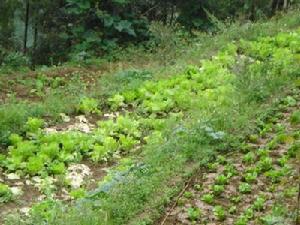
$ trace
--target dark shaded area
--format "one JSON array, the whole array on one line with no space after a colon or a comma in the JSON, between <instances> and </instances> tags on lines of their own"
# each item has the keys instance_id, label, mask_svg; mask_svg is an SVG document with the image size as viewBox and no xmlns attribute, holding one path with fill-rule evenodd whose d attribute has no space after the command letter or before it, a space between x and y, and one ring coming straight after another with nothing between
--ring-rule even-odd
<instances>
[{"instance_id":1,"label":"dark shaded area","mask_svg":"<svg viewBox=\"0 0 300 225\"><path fill-rule=\"evenodd\" d=\"M215 20L225 21L238 19L243 20L255 20L262 17L268 17L274 15L276 11L286 9L293 4L297 4L297 1L285 0L226 0L222 1L214 0L191 0L187 1L177 0L168 0L164 1L154 0L49 0L40 1L36 0L20 1L16 0L0 0L0 65L8 65L12 67L29 66L34 69L36 65L55 65L69 60L78 61L94 57L104 57L118 48L141 43L147 47L147 41L154 38L149 29L152 22L160 22L165 25L172 26L192 34L195 29L212 32L216 32Z\"/></svg>"}]
</instances>

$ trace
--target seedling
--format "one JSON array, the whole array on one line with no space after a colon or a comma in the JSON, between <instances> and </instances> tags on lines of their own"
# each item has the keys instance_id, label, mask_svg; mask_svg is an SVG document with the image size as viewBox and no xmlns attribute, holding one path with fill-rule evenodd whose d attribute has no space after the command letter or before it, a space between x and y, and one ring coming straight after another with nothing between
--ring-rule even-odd
<instances>
[{"instance_id":1,"label":"seedling","mask_svg":"<svg viewBox=\"0 0 300 225\"><path fill-rule=\"evenodd\" d=\"M222 221L224 221L226 217L225 210L222 206L215 206L213 210L214 216L215 216L217 220Z\"/></svg>"},{"instance_id":2,"label":"seedling","mask_svg":"<svg viewBox=\"0 0 300 225\"><path fill-rule=\"evenodd\" d=\"M202 185L198 184L195 184L194 187L195 190L200 191L203 189Z\"/></svg>"},{"instance_id":3,"label":"seedling","mask_svg":"<svg viewBox=\"0 0 300 225\"><path fill-rule=\"evenodd\" d=\"M253 172L251 173L246 173L244 176L244 180L248 183L253 183L255 180L256 182L256 180L258 176L257 172Z\"/></svg>"},{"instance_id":4,"label":"seedling","mask_svg":"<svg viewBox=\"0 0 300 225\"><path fill-rule=\"evenodd\" d=\"M5 203L11 200L13 195L8 185L7 185L0 183L0 203Z\"/></svg>"},{"instance_id":5,"label":"seedling","mask_svg":"<svg viewBox=\"0 0 300 225\"><path fill-rule=\"evenodd\" d=\"M77 108L78 112L86 114L96 113L99 114L102 112L98 109L98 102L97 100L93 98L83 97L80 101L80 102Z\"/></svg>"},{"instance_id":6,"label":"seedling","mask_svg":"<svg viewBox=\"0 0 300 225\"><path fill-rule=\"evenodd\" d=\"M269 143L266 144L267 149L272 150L273 150L279 147L279 145L276 139L271 140Z\"/></svg>"},{"instance_id":7,"label":"seedling","mask_svg":"<svg viewBox=\"0 0 300 225\"><path fill-rule=\"evenodd\" d=\"M251 193L252 189L251 185L247 183L243 182L239 185L239 192L243 194L246 194Z\"/></svg>"},{"instance_id":8,"label":"seedling","mask_svg":"<svg viewBox=\"0 0 300 225\"><path fill-rule=\"evenodd\" d=\"M188 199L191 199L193 197L193 193L188 191L184 192L183 196Z\"/></svg>"},{"instance_id":9,"label":"seedling","mask_svg":"<svg viewBox=\"0 0 300 225\"><path fill-rule=\"evenodd\" d=\"M50 169L51 173L55 175L64 174L66 170L65 168L65 164L62 162L58 162L53 164L50 166Z\"/></svg>"},{"instance_id":10,"label":"seedling","mask_svg":"<svg viewBox=\"0 0 300 225\"><path fill-rule=\"evenodd\" d=\"M230 201L233 203L237 204L237 203L241 202L241 197L242 196L239 195L231 197Z\"/></svg>"},{"instance_id":11,"label":"seedling","mask_svg":"<svg viewBox=\"0 0 300 225\"><path fill-rule=\"evenodd\" d=\"M293 113L290 118L290 122L292 125L296 125L300 124L300 111L297 111L293 112Z\"/></svg>"},{"instance_id":12,"label":"seedling","mask_svg":"<svg viewBox=\"0 0 300 225\"><path fill-rule=\"evenodd\" d=\"M281 133L283 134L278 134L276 138L276 141L281 144L292 143L294 140L295 139L291 136L285 133Z\"/></svg>"},{"instance_id":13,"label":"seedling","mask_svg":"<svg viewBox=\"0 0 300 225\"><path fill-rule=\"evenodd\" d=\"M298 151L299 153L300 149L300 142L295 142L288 150L288 156L292 158L295 158L297 154Z\"/></svg>"},{"instance_id":14,"label":"seedling","mask_svg":"<svg viewBox=\"0 0 300 225\"><path fill-rule=\"evenodd\" d=\"M235 166L231 164L227 164L226 166L225 164L224 170L224 174L229 178L233 177L233 176L237 175L237 171L235 167L233 167Z\"/></svg>"},{"instance_id":15,"label":"seedling","mask_svg":"<svg viewBox=\"0 0 300 225\"><path fill-rule=\"evenodd\" d=\"M224 192L224 189L225 191L224 185L213 185L212 190L214 194L214 195L219 196Z\"/></svg>"},{"instance_id":16,"label":"seedling","mask_svg":"<svg viewBox=\"0 0 300 225\"><path fill-rule=\"evenodd\" d=\"M216 161L220 164L223 165L227 164L227 161L225 157L220 155L218 156Z\"/></svg>"},{"instance_id":17,"label":"seedling","mask_svg":"<svg viewBox=\"0 0 300 225\"><path fill-rule=\"evenodd\" d=\"M261 157L265 157L269 156L269 150L261 148L259 149L258 149L257 154L261 159Z\"/></svg>"},{"instance_id":18,"label":"seedling","mask_svg":"<svg viewBox=\"0 0 300 225\"><path fill-rule=\"evenodd\" d=\"M284 175L282 170L269 170L271 171L267 171L265 174L265 176L269 178L270 179L272 183L278 183L283 175Z\"/></svg>"},{"instance_id":19,"label":"seedling","mask_svg":"<svg viewBox=\"0 0 300 225\"><path fill-rule=\"evenodd\" d=\"M183 206L185 204L185 200L182 198L180 198L177 203L178 206Z\"/></svg>"},{"instance_id":20,"label":"seedling","mask_svg":"<svg viewBox=\"0 0 300 225\"><path fill-rule=\"evenodd\" d=\"M241 215L238 219L234 224L235 225L247 225L249 220L248 219L245 215Z\"/></svg>"},{"instance_id":21,"label":"seedling","mask_svg":"<svg viewBox=\"0 0 300 225\"><path fill-rule=\"evenodd\" d=\"M290 187L292 188L285 189L283 192L283 196L287 198L291 198L297 195L298 189L297 187Z\"/></svg>"},{"instance_id":22,"label":"seedling","mask_svg":"<svg viewBox=\"0 0 300 225\"><path fill-rule=\"evenodd\" d=\"M197 221L199 218L200 220L200 218L202 214L201 210L198 208L191 207L187 209L188 216L189 220L193 221Z\"/></svg>"},{"instance_id":23,"label":"seedling","mask_svg":"<svg viewBox=\"0 0 300 225\"><path fill-rule=\"evenodd\" d=\"M273 161L272 163L272 158L268 157L264 157L259 160L261 161L259 161L257 166L259 167L262 172L268 171L268 170L272 169L273 166L272 165Z\"/></svg>"},{"instance_id":24,"label":"seedling","mask_svg":"<svg viewBox=\"0 0 300 225\"><path fill-rule=\"evenodd\" d=\"M228 211L230 214L235 214L237 211L237 207L235 206L231 206Z\"/></svg>"},{"instance_id":25,"label":"seedling","mask_svg":"<svg viewBox=\"0 0 300 225\"><path fill-rule=\"evenodd\" d=\"M112 97L108 99L108 101L112 110L115 111L126 104L124 104L125 99L122 95L118 94L117 94Z\"/></svg>"},{"instance_id":26,"label":"seedling","mask_svg":"<svg viewBox=\"0 0 300 225\"><path fill-rule=\"evenodd\" d=\"M246 209L244 213L244 216L250 220L251 219L254 217L254 210L250 207Z\"/></svg>"},{"instance_id":27,"label":"seedling","mask_svg":"<svg viewBox=\"0 0 300 225\"><path fill-rule=\"evenodd\" d=\"M201 200L206 203L209 204L213 204L214 200L214 196L211 194L206 194L202 196Z\"/></svg>"},{"instance_id":28,"label":"seedling","mask_svg":"<svg viewBox=\"0 0 300 225\"><path fill-rule=\"evenodd\" d=\"M219 165L220 164L216 162L214 163L209 163L208 166L209 172L216 172Z\"/></svg>"},{"instance_id":29,"label":"seedling","mask_svg":"<svg viewBox=\"0 0 300 225\"><path fill-rule=\"evenodd\" d=\"M266 198L265 200L264 196L261 196L257 197L253 204L253 209L257 211L259 211L263 210L265 202L266 202Z\"/></svg>"},{"instance_id":30,"label":"seedling","mask_svg":"<svg viewBox=\"0 0 300 225\"><path fill-rule=\"evenodd\" d=\"M254 147L250 144L244 144L241 146L241 150L243 153L247 153L254 149Z\"/></svg>"},{"instance_id":31,"label":"seedling","mask_svg":"<svg viewBox=\"0 0 300 225\"><path fill-rule=\"evenodd\" d=\"M78 188L78 189L73 190L70 192L70 196L74 199L80 199L85 197L86 195L86 190L82 188Z\"/></svg>"},{"instance_id":32,"label":"seedling","mask_svg":"<svg viewBox=\"0 0 300 225\"><path fill-rule=\"evenodd\" d=\"M253 134L249 136L249 141L252 143L258 143L259 137L257 134Z\"/></svg>"},{"instance_id":33,"label":"seedling","mask_svg":"<svg viewBox=\"0 0 300 225\"><path fill-rule=\"evenodd\" d=\"M254 163L255 161L255 154L252 152L250 152L246 154L243 158L243 162L247 163L248 164Z\"/></svg>"},{"instance_id":34,"label":"seedling","mask_svg":"<svg viewBox=\"0 0 300 225\"><path fill-rule=\"evenodd\" d=\"M282 156L282 157L278 159L278 164L282 167L284 167L287 163L289 159L288 155L286 155Z\"/></svg>"},{"instance_id":35,"label":"seedling","mask_svg":"<svg viewBox=\"0 0 300 225\"><path fill-rule=\"evenodd\" d=\"M228 177L222 174L223 175L218 175L215 180L215 183L218 185L223 185L228 184Z\"/></svg>"}]
</instances>

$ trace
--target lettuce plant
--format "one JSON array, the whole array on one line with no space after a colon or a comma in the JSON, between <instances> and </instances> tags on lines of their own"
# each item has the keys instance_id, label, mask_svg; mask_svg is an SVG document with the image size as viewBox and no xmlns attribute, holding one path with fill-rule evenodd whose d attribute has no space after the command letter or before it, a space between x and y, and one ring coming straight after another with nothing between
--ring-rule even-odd
<instances>
[{"instance_id":1,"label":"lettuce plant","mask_svg":"<svg viewBox=\"0 0 300 225\"><path fill-rule=\"evenodd\" d=\"M65 174L66 170L65 165L63 162L56 162L52 164L51 164L49 168L50 173L56 175Z\"/></svg>"},{"instance_id":2,"label":"lettuce plant","mask_svg":"<svg viewBox=\"0 0 300 225\"><path fill-rule=\"evenodd\" d=\"M109 104L111 109L114 111L115 111L124 106L125 105L124 100L125 102L125 97L119 94L117 94L112 97L108 99Z\"/></svg>"},{"instance_id":3,"label":"lettuce plant","mask_svg":"<svg viewBox=\"0 0 300 225\"><path fill-rule=\"evenodd\" d=\"M254 163L255 161L256 156L255 155L253 152L248 152L245 156L244 154L243 161L244 162L248 164Z\"/></svg>"},{"instance_id":4,"label":"lettuce plant","mask_svg":"<svg viewBox=\"0 0 300 225\"><path fill-rule=\"evenodd\" d=\"M252 189L251 185L247 183L244 182L240 183L240 184L238 188L239 192L243 194L246 194L251 193Z\"/></svg>"},{"instance_id":5,"label":"lettuce plant","mask_svg":"<svg viewBox=\"0 0 300 225\"><path fill-rule=\"evenodd\" d=\"M251 173L247 173L243 176L244 180L248 183L253 183L255 180L256 182L256 180L258 176L257 172L253 172Z\"/></svg>"},{"instance_id":6,"label":"lettuce plant","mask_svg":"<svg viewBox=\"0 0 300 225\"><path fill-rule=\"evenodd\" d=\"M234 224L235 225L247 225L249 220L245 215L240 215L242 216L239 216L237 220Z\"/></svg>"},{"instance_id":7,"label":"lettuce plant","mask_svg":"<svg viewBox=\"0 0 300 225\"><path fill-rule=\"evenodd\" d=\"M224 221L226 217L225 209L221 206L215 206L213 209L214 216L216 217L218 221Z\"/></svg>"},{"instance_id":8,"label":"lettuce plant","mask_svg":"<svg viewBox=\"0 0 300 225\"><path fill-rule=\"evenodd\" d=\"M271 164L273 163L272 158L268 157L263 157L258 161L257 166L262 172L268 171L268 170L272 169L273 165Z\"/></svg>"},{"instance_id":9,"label":"lettuce plant","mask_svg":"<svg viewBox=\"0 0 300 225\"><path fill-rule=\"evenodd\" d=\"M204 194L201 199L202 201L208 204L213 204L214 200L214 196L211 194Z\"/></svg>"},{"instance_id":10,"label":"lettuce plant","mask_svg":"<svg viewBox=\"0 0 300 225\"><path fill-rule=\"evenodd\" d=\"M258 196L254 202L253 205L253 209L257 211L259 211L263 210L265 202L266 202L266 200L264 196Z\"/></svg>"},{"instance_id":11,"label":"lettuce plant","mask_svg":"<svg viewBox=\"0 0 300 225\"><path fill-rule=\"evenodd\" d=\"M38 132L44 125L44 120L42 119L29 117L24 127L26 132L30 133L34 133L34 134Z\"/></svg>"},{"instance_id":12,"label":"lettuce plant","mask_svg":"<svg viewBox=\"0 0 300 225\"><path fill-rule=\"evenodd\" d=\"M0 203L5 203L10 201L11 200L12 200L13 195L8 185L6 185L2 183L0 183Z\"/></svg>"},{"instance_id":13,"label":"lettuce plant","mask_svg":"<svg viewBox=\"0 0 300 225\"><path fill-rule=\"evenodd\" d=\"M228 184L228 179L229 181L228 177L222 174L220 175L218 175L215 179L215 183L218 185L223 185Z\"/></svg>"},{"instance_id":14,"label":"lettuce plant","mask_svg":"<svg viewBox=\"0 0 300 225\"><path fill-rule=\"evenodd\" d=\"M293 126L294 125L300 124L300 111L297 111L293 112L290 118L290 122Z\"/></svg>"},{"instance_id":15,"label":"lettuce plant","mask_svg":"<svg viewBox=\"0 0 300 225\"><path fill-rule=\"evenodd\" d=\"M44 161L39 157L32 157L30 158L29 159L27 165L26 163L26 168L27 172L31 175L35 175L40 174L43 172L44 168Z\"/></svg>"},{"instance_id":16,"label":"lettuce plant","mask_svg":"<svg viewBox=\"0 0 300 225\"><path fill-rule=\"evenodd\" d=\"M285 175L284 170L270 170L266 172L265 175L266 177L270 179L272 183L278 183L280 181L281 177Z\"/></svg>"},{"instance_id":17,"label":"lettuce plant","mask_svg":"<svg viewBox=\"0 0 300 225\"><path fill-rule=\"evenodd\" d=\"M85 114L89 114L94 113L100 114L101 112L98 107L99 105L97 100L93 98L83 97L81 99L77 108L78 112Z\"/></svg>"},{"instance_id":18,"label":"lettuce plant","mask_svg":"<svg viewBox=\"0 0 300 225\"><path fill-rule=\"evenodd\" d=\"M213 185L212 188L213 193L217 196L221 195L224 191L225 190L224 185Z\"/></svg>"},{"instance_id":19,"label":"lettuce plant","mask_svg":"<svg viewBox=\"0 0 300 225\"><path fill-rule=\"evenodd\" d=\"M72 198L76 200L77 199L81 199L85 197L87 193L86 194L86 190L82 188L80 188L70 191L70 193L69 193Z\"/></svg>"},{"instance_id":20,"label":"lettuce plant","mask_svg":"<svg viewBox=\"0 0 300 225\"><path fill-rule=\"evenodd\" d=\"M197 221L196 220L200 219L200 218L202 214L201 210L198 208L191 207L187 209L187 212L189 220L193 221Z\"/></svg>"}]
</instances>

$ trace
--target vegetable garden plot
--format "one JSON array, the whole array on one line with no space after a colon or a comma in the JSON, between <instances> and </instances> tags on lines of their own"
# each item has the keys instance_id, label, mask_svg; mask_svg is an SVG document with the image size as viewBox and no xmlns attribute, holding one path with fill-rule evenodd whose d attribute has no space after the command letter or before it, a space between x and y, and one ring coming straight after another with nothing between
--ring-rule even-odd
<instances>
[{"instance_id":1,"label":"vegetable garden plot","mask_svg":"<svg viewBox=\"0 0 300 225\"><path fill-rule=\"evenodd\" d=\"M10 138L11 145L8 149L8 155L0 155L0 165L3 171L2 176L7 177L12 174L16 175L15 184L1 184L1 194L2 202L9 202L16 197L13 192L16 182L27 180L41 184L39 187L46 187L39 190L46 198L55 198L56 193L65 190L67 195L76 198L85 197L86 193L82 186L74 187L68 177L70 169L75 164L81 164L85 160L89 160L100 166L109 161L119 162L118 166L109 171L100 184L100 190L112 188L111 184L115 177L128 173L131 167L136 165L135 158L142 150L144 145L163 142L164 138L163 130L170 122L179 123L189 117L189 112L196 108L201 111L203 119L210 113L221 108L231 107L235 104L234 97L240 93L235 85L239 78L232 70L238 58L238 52L242 52L249 65L249 69L254 74L267 75L272 74L296 76L298 71L299 50L300 32L296 31L291 33L283 33L273 38L260 39L255 42L241 42L241 46L231 44L226 47L210 60L201 60L201 67L192 66L183 74L177 75L169 79L154 81L146 81L140 88L111 96L106 103L109 107L109 111L102 113L113 115L106 120L99 121L96 128L89 133L85 133L74 131L48 134L43 131L44 120L36 118L30 118L24 127L24 135L12 134ZM101 110L95 99L83 98L77 110L82 113L96 113L101 114ZM228 182L228 176L219 176L217 184L212 188L217 196L223 192L224 185ZM239 185L239 192L246 194L252 191L252 186L245 182ZM270 163L270 157L266 157L261 162L264 171ZM249 171L248 179L253 181L260 171ZM250 163L256 159L256 155L249 153L244 160ZM216 214L222 215L223 208L220 206L215 209ZM200 212L189 209L190 213L196 217ZM265 71L266 65L272 65L272 71ZM207 201L211 201L212 196L206 195ZM271 173L270 177L277 176Z\"/></svg>"},{"instance_id":2,"label":"vegetable garden plot","mask_svg":"<svg viewBox=\"0 0 300 225\"><path fill-rule=\"evenodd\" d=\"M272 115L263 123L259 124L259 133L248 136L248 141L241 145L238 153L234 153L226 157L220 156L212 163L208 164L205 172L195 177L189 188L177 199L176 206L168 209L162 221L156 224L233 224L237 225L258 224L295 224L297 213L297 199L300 181L299 166L300 142L300 118L299 114L300 100L300 94L299 90L293 96L289 96L282 101Z\"/></svg>"}]
</instances>

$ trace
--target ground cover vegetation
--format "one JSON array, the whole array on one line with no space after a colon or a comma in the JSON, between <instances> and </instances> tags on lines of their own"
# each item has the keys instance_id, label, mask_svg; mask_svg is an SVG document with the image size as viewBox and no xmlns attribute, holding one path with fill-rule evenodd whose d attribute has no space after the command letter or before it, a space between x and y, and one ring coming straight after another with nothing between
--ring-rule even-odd
<instances>
[{"instance_id":1,"label":"ground cover vegetation","mask_svg":"<svg viewBox=\"0 0 300 225\"><path fill-rule=\"evenodd\" d=\"M197 174L183 194L177 200L176 206L170 207L166 219L162 224L205 224L209 223L220 224L234 224L238 225L249 224L294 224L297 220L297 198L299 186L298 160L299 154L299 123L293 123L293 115L297 114L299 106L299 89L294 91L292 95L295 102L290 104L287 97L277 102L270 111L258 120L256 133L248 136L240 147L239 151L232 152L227 158L218 158L215 162L207 164L206 170L201 173ZM254 140L253 135L257 136Z\"/></svg>"},{"instance_id":2,"label":"ground cover vegetation","mask_svg":"<svg viewBox=\"0 0 300 225\"><path fill-rule=\"evenodd\" d=\"M52 59L54 64L80 55L85 59L74 60L80 67L64 65L59 68L38 68L36 72L14 74L11 63L4 64L1 79L0 138L2 148L0 156L0 223L9 224L162 224L195 224L199 223L240 224L292 224L297 218L297 203L299 139L299 101L300 21L298 8L269 20L243 24L222 22L212 14L213 5L206 3L200 4L204 14L199 18L185 8L188 4L167 2L165 7L175 10L157 10L155 15L134 21L135 15L126 15L122 9L134 8L135 13L139 13L140 2L119 1L100 3L96 1L61 1L61 10L55 10L57 2L37 2L27 1L24 9L26 13L18 18L25 21L25 27L34 25L35 40L32 48L27 46L28 39L24 41L22 58L29 61L32 67L39 63L35 57ZM157 25L160 36L170 31L170 36L160 37L167 43L151 48L154 52L130 48L124 50L128 55L137 54L130 63L106 61L103 65L120 68L109 68L106 73L98 72L104 68L85 67L98 63L95 57L102 55L106 48L130 43L140 43L143 39L154 40L144 35L149 22L158 17L166 23L179 23L190 29L193 39L181 29L175 32L164 25ZM41 22L45 12L36 10L43 7L63 17L72 29L67 41L74 44L64 52L50 48L47 43L53 44L50 33L41 30ZM263 12L273 14L275 9L286 9L294 2L284 1L272 1L269 8L252 1L245 6L244 18L254 20ZM48 48L42 57L38 56L38 39L45 42L39 47ZM22 5L17 0L5 5L18 9L22 12ZM194 28L200 28L216 34L197 32ZM221 17L228 15L225 1ZM4 49L4 58L9 56L11 50ZM187 24L188 18L198 19L191 24ZM131 68L137 61L141 68L135 69ZM183 189L174 205L173 199ZM7 28L13 22L3 21ZM106 57L114 56L119 51L114 51ZM4 7L6 13L13 13ZM53 28L52 33L60 33ZM94 27L88 27L95 22Z\"/></svg>"},{"instance_id":3,"label":"ground cover vegetation","mask_svg":"<svg viewBox=\"0 0 300 225\"><path fill-rule=\"evenodd\" d=\"M224 198L227 186L231 184L233 178L242 178L235 188L239 196L231 196L237 204L242 196L253 192L259 178L263 179L263 185L274 191L284 174L290 174L292 170L288 166L289 160L297 155L298 123L299 112L295 110L289 114L285 114L280 111L298 107L300 28L285 32L280 32L274 36L261 37L254 40L241 40L229 43L221 48L212 58L201 60L200 65L189 66L183 73L155 81L146 79L137 86L114 93L102 104L92 97L81 98L76 107L77 112L88 115L95 114L97 119L94 128L86 132L74 131L53 131L45 129L45 119L30 117L24 125L22 134L13 133L9 135L9 146L7 152L1 155L1 164L4 182L1 186L1 201L5 203L22 198L22 185L18 190L16 183L22 181L28 186L36 186L43 195L40 202L33 205L26 215L7 217L6 224L22 223L27 224L71 224L151 224L160 211L147 212L155 206L162 207L177 190L182 180L201 165L206 165L211 172L224 168L223 173L215 173L214 183L202 186L202 181L196 188L200 193L204 187L203 196L197 198L208 204L213 204L212 214L216 220L223 221L228 219L226 204L214 204L220 198ZM96 182L96 188L90 189L81 183L77 185L72 182L70 167L77 165L84 165L85 160L94 162L98 166L114 163ZM238 220L237 225L252 219L255 212L263 209L266 196L262 193ZM241 171L231 165L225 157L219 155L214 162L210 163L218 151L224 152L240 148L244 155L234 153L239 163L243 162ZM265 113L257 122L257 128L253 130L249 121L271 104L267 102L274 100L276 96L288 96L274 102L278 108ZM204 208L193 206L187 209L188 221L195 221L205 218ZM255 147L273 130L277 132L274 138L255 151ZM272 156L271 151L278 149L287 144L291 153L281 152ZM63 202L61 192L66 192L67 199L80 199L68 206ZM286 133L284 126L289 122L297 130ZM186 199L194 199L193 190L183 194ZM229 208L233 215L241 209ZM274 160L278 160L280 168L274 167ZM247 134L252 145L244 141ZM289 118L280 123L275 123L284 117ZM176 182L172 179L176 174L178 178Z\"/></svg>"}]
</instances>

